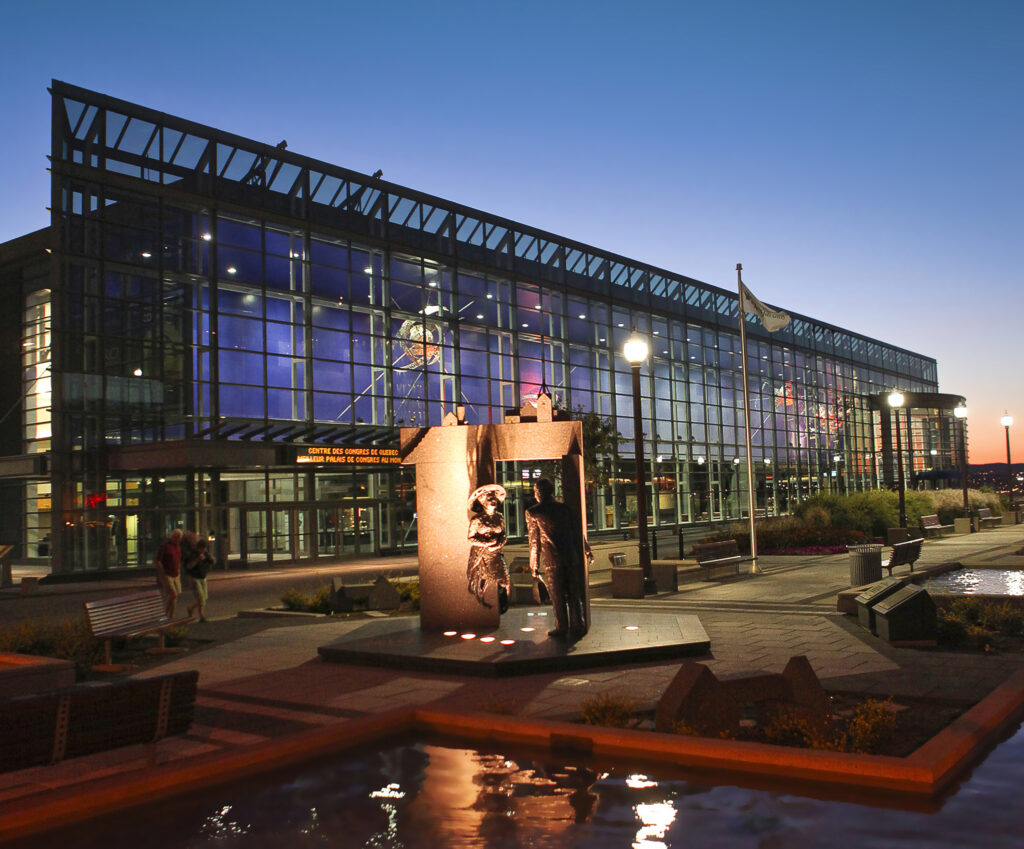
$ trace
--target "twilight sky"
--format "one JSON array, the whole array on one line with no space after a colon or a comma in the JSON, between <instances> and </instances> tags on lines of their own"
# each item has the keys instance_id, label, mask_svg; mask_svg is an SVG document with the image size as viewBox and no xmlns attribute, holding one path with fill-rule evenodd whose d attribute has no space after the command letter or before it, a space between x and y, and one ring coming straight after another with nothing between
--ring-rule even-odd
<instances>
[{"instance_id":1,"label":"twilight sky","mask_svg":"<svg viewBox=\"0 0 1024 849\"><path fill-rule=\"evenodd\" d=\"M272 144L287 138L290 150L367 173L383 168L384 178L734 290L736 264L743 262L745 283L764 301L937 358L941 390L968 397L972 463L1005 461L1004 408L1017 418L1011 433L1014 460L1024 460L1024 356L1021 275L1013 250L1024 223L1024 4L1018 0L677 0L673 2L570 0L500 2L295 0L290 3L181 0L173 4L55 0L5 5L0 33L0 242L48 224L49 79L56 78Z\"/></svg>"}]
</instances>

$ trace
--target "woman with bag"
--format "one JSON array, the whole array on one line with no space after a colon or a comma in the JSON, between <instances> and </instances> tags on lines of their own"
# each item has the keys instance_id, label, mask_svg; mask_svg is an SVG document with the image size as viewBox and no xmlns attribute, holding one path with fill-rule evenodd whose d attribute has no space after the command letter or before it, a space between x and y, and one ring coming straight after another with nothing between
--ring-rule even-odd
<instances>
[{"instance_id":1,"label":"woman with bag","mask_svg":"<svg viewBox=\"0 0 1024 849\"><path fill-rule=\"evenodd\" d=\"M199 538L193 551L184 564L185 571L192 580L195 601L188 608L188 612L191 616L197 607L200 621L207 621L205 614L205 607L208 597L207 576L212 567L214 562L207 550L207 540Z\"/></svg>"}]
</instances>

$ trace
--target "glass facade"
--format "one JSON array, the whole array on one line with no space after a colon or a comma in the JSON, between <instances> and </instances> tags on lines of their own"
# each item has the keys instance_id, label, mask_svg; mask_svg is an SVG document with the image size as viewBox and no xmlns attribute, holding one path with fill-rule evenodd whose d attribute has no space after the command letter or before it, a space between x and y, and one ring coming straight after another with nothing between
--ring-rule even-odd
<instances>
[{"instance_id":1,"label":"glass facade","mask_svg":"<svg viewBox=\"0 0 1024 849\"><path fill-rule=\"evenodd\" d=\"M158 539L178 523L220 536L224 555L243 560L298 560L402 548L415 542L412 474L404 469L355 462L344 467L297 467L287 449L308 445L396 447L398 427L437 425L445 412L464 404L468 423L496 423L547 386L558 406L608 417L622 436L609 485L589 491L589 521L596 532L635 525L632 386L621 346L633 328L650 339L652 355L641 374L651 521L662 526L740 517L747 507L741 362L736 294L417 192L55 81L53 88L53 185L54 279L24 302L25 450L53 453L51 479L32 484L36 507L26 539L49 553L48 533L61 537L54 569L145 565ZM926 393L937 389L935 360L796 315L784 332L770 334L748 317L748 364L757 509L774 515L813 493L879 486L878 416L868 398L894 386ZM951 464L948 434L921 445L920 461ZM238 449L200 463L170 446L201 444ZM527 464L509 464L503 475L519 490L537 473ZM515 491L508 502L513 533L523 501Z\"/></svg>"}]
</instances>

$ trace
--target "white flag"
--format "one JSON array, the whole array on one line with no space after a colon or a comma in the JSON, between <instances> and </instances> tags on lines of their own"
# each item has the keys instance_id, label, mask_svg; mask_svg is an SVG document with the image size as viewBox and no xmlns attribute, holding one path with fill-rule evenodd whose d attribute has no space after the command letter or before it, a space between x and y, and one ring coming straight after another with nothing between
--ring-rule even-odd
<instances>
[{"instance_id":1,"label":"white flag","mask_svg":"<svg viewBox=\"0 0 1024 849\"><path fill-rule=\"evenodd\" d=\"M741 283L741 309L743 313L755 313L769 332L776 332L787 326L791 319L787 313L769 308L756 298L745 285Z\"/></svg>"}]
</instances>

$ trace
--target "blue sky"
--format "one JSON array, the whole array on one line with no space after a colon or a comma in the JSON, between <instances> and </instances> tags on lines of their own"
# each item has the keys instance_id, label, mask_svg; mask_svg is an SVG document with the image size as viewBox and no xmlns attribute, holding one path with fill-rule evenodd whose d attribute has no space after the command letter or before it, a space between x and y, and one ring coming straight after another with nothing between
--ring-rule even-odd
<instances>
[{"instance_id":1,"label":"blue sky","mask_svg":"<svg viewBox=\"0 0 1024 849\"><path fill-rule=\"evenodd\" d=\"M968 397L972 463L1006 459L1000 415L1008 408L1024 429L1021 278L1016 253L1024 217L1024 115L1024 4L1015 0L931 0L648 2L291 2L180 2L175 5L57 0L46 5L6 4L0 42L0 101L5 127L0 136L0 241L47 225L48 81L53 77L273 144L287 138L289 149L417 188L731 289L737 262L743 262L745 282L765 301L937 358L941 389Z\"/></svg>"}]
</instances>

